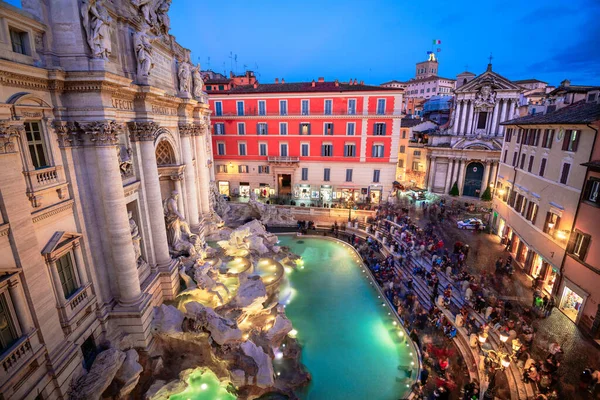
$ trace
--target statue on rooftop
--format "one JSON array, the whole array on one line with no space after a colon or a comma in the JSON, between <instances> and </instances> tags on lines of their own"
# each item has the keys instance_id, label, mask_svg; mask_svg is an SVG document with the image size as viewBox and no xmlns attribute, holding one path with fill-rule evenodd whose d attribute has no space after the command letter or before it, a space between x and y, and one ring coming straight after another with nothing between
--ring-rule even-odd
<instances>
[{"instance_id":1,"label":"statue on rooftop","mask_svg":"<svg viewBox=\"0 0 600 400\"><path fill-rule=\"evenodd\" d=\"M110 37L110 27L112 23L112 19L104 5L104 0L83 0L80 9L80 13L88 45L90 48L94 57L106 59L110 56L112 49Z\"/></svg>"}]
</instances>

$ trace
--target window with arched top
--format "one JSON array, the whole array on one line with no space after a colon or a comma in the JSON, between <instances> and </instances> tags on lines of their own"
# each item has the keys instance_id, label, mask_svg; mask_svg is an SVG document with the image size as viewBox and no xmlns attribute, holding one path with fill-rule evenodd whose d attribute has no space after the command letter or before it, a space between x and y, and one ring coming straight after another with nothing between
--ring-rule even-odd
<instances>
[{"instance_id":1,"label":"window with arched top","mask_svg":"<svg viewBox=\"0 0 600 400\"><path fill-rule=\"evenodd\" d=\"M465 77L463 80L463 84L464 86L467 82L467 80Z\"/></svg>"},{"instance_id":2,"label":"window with arched top","mask_svg":"<svg viewBox=\"0 0 600 400\"><path fill-rule=\"evenodd\" d=\"M155 152L158 166L165 165L172 165L176 164L175 155L173 148L167 140L164 140L159 142L156 148Z\"/></svg>"}]
</instances>

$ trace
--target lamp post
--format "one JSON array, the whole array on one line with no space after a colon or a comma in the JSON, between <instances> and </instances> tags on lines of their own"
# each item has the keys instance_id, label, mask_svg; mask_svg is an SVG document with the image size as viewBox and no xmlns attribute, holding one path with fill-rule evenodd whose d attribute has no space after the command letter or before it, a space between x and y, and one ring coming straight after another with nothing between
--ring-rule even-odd
<instances>
[{"instance_id":1,"label":"lamp post","mask_svg":"<svg viewBox=\"0 0 600 400\"><path fill-rule=\"evenodd\" d=\"M489 371L489 383L483 398L491 400L495 398L496 383L497 373L503 371L510 366L510 362L514 359L516 353L520 349L521 345L520 340L516 339L512 341L512 354L506 353L500 350L496 351L492 350L487 351L484 362L488 365ZM505 344L510 337L503 332L499 332L499 337L502 343ZM478 339L482 345L486 340L485 334L480 334Z\"/></svg>"},{"instance_id":2,"label":"lamp post","mask_svg":"<svg viewBox=\"0 0 600 400\"><path fill-rule=\"evenodd\" d=\"M351 222L351 215L352 209L354 202L352 195L351 195L346 198L346 204L349 210L348 218L348 222Z\"/></svg>"}]
</instances>

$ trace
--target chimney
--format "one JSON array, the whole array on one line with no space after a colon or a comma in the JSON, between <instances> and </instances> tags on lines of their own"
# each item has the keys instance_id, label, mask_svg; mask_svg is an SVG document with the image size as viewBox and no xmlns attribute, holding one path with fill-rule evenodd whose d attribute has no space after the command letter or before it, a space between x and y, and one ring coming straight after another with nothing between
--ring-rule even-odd
<instances>
[{"instance_id":1,"label":"chimney","mask_svg":"<svg viewBox=\"0 0 600 400\"><path fill-rule=\"evenodd\" d=\"M253 85L253 86L255 89L258 88L258 83L256 80Z\"/></svg>"},{"instance_id":2,"label":"chimney","mask_svg":"<svg viewBox=\"0 0 600 400\"><path fill-rule=\"evenodd\" d=\"M356 77L353 82L353 85L357 85L357 82Z\"/></svg>"},{"instance_id":3,"label":"chimney","mask_svg":"<svg viewBox=\"0 0 600 400\"><path fill-rule=\"evenodd\" d=\"M353 85L353 82L351 78L348 83L349 85Z\"/></svg>"},{"instance_id":4,"label":"chimney","mask_svg":"<svg viewBox=\"0 0 600 400\"><path fill-rule=\"evenodd\" d=\"M315 85L315 81L313 78L311 85L313 87L315 87L316 83Z\"/></svg>"},{"instance_id":5,"label":"chimney","mask_svg":"<svg viewBox=\"0 0 600 400\"><path fill-rule=\"evenodd\" d=\"M339 82L336 78L335 82L335 86L338 87L339 87Z\"/></svg>"},{"instance_id":6,"label":"chimney","mask_svg":"<svg viewBox=\"0 0 600 400\"><path fill-rule=\"evenodd\" d=\"M281 84L284 84L285 82L284 78L281 79Z\"/></svg>"},{"instance_id":7,"label":"chimney","mask_svg":"<svg viewBox=\"0 0 600 400\"><path fill-rule=\"evenodd\" d=\"M275 78L275 84L278 84L279 83L279 79L277 78Z\"/></svg>"},{"instance_id":8,"label":"chimney","mask_svg":"<svg viewBox=\"0 0 600 400\"><path fill-rule=\"evenodd\" d=\"M364 81L361 80L360 83L360 85L364 85Z\"/></svg>"},{"instance_id":9,"label":"chimney","mask_svg":"<svg viewBox=\"0 0 600 400\"><path fill-rule=\"evenodd\" d=\"M318 80L319 83L323 83L324 81L324 77L319 77Z\"/></svg>"},{"instance_id":10,"label":"chimney","mask_svg":"<svg viewBox=\"0 0 600 400\"><path fill-rule=\"evenodd\" d=\"M570 80L568 79L563 80L560 84L561 86L568 87L570 86Z\"/></svg>"}]
</instances>

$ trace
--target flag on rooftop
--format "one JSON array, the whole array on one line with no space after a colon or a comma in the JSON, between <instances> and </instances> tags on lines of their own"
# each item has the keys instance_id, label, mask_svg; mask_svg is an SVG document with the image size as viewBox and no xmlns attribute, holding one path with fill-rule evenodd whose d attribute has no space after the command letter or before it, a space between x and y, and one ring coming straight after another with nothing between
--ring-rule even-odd
<instances>
[{"instance_id":1,"label":"flag on rooftop","mask_svg":"<svg viewBox=\"0 0 600 400\"><path fill-rule=\"evenodd\" d=\"M433 42L434 45L439 44L441 44L441 40L438 40L434 39Z\"/></svg>"}]
</instances>

